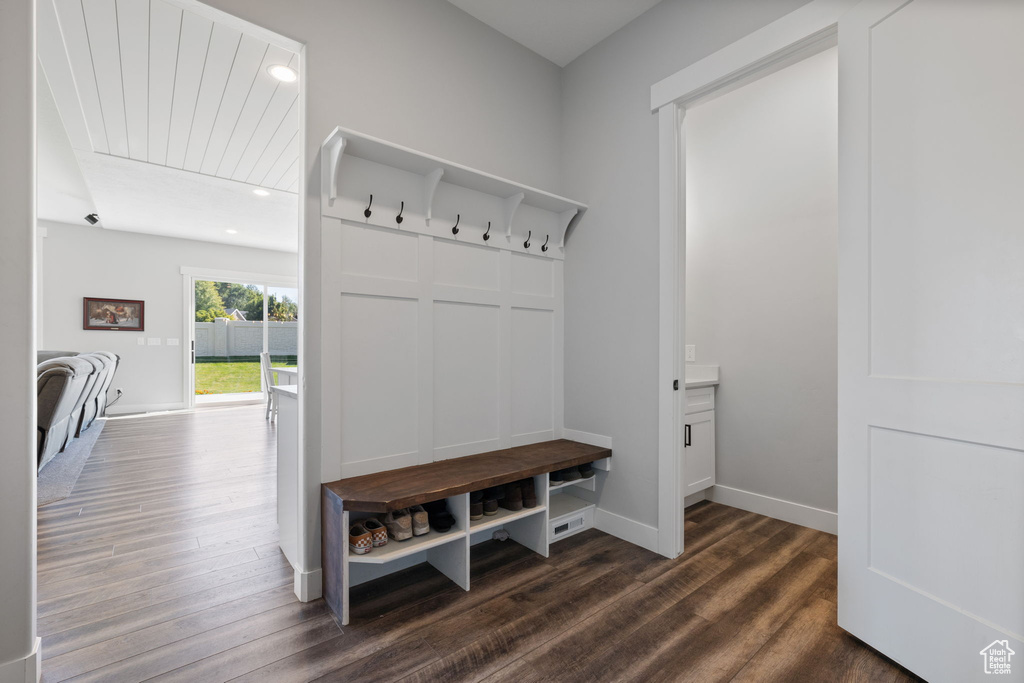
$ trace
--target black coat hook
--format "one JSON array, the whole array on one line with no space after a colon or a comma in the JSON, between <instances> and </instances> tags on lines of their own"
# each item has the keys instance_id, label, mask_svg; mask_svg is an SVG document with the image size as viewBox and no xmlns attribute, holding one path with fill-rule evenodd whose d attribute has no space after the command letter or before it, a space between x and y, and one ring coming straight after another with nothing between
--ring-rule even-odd
<instances>
[{"instance_id":1,"label":"black coat hook","mask_svg":"<svg viewBox=\"0 0 1024 683\"><path fill-rule=\"evenodd\" d=\"M489 232L491 228L491 223L489 220L487 230L483 236L483 240L486 241L490 240L489 239Z\"/></svg>"},{"instance_id":2,"label":"black coat hook","mask_svg":"<svg viewBox=\"0 0 1024 683\"><path fill-rule=\"evenodd\" d=\"M459 225L461 219L461 215L457 213L457 219L455 224L452 228L452 234L457 235L459 232L458 224Z\"/></svg>"},{"instance_id":3,"label":"black coat hook","mask_svg":"<svg viewBox=\"0 0 1024 683\"><path fill-rule=\"evenodd\" d=\"M404 220L402 215L404 212L404 201L402 201L400 211L396 218L396 223L401 224Z\"/></svg>"},{"instance_id":4,"label":"black coat hook","mask_svg":"<svg viewBox=\"0 0 1024 683\"><path fill-rule=\"evenodd\" d=\"M547 245L549 240L550 235L547 235L544 243L541 248L542 252L546 252L548 249Z\"/></svg>"},{"instance_id":5,"label":"black coat hook","mask_svg":"<svg viewBox=\"0 0 1024 683\"><path fill-rule=\"evenodd\" d=\"M374 195L370 194L369 202L366 208L363 213L364 217L368 218L371 216L372 212L370 207L372 206L373 196Z\"/></svg>"},{"instance_id":6,"label":"black coat hook","mask_svg":"<svg viewBox=\"0 0 1024 683\"><path fill-rule=\"evenodd\" d=\"M532 236L532 230L528 232L528 236L525 242L524 243L524 248L529 249L530 247L530 240Z\"/></svg>"}]
</instances>

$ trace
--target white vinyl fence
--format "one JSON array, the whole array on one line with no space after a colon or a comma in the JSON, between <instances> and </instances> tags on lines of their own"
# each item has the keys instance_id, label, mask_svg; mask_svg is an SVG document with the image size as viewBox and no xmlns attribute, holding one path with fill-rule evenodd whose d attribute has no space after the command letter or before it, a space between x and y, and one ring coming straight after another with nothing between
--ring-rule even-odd
<instances>
[{"instance_id":1,"label":"white vinyl fence","mask_svg":"<svg viewBox=\"0 0 1024 683\"><path fill-rule=\"evenodd\" d=\"M213 323L195 323L196 357L258 356L263 350L263 321L236 321L218 317ZM269 351L275 355L298 355L298 322L269 321Z\"/></svg>"}]
</instances>

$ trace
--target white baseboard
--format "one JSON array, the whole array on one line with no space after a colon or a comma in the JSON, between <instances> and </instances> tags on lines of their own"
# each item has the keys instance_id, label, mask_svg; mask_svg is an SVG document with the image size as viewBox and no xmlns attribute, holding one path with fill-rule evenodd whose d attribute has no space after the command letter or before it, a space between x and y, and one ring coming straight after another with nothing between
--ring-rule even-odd
<instances>
[{"instance_id":1,"label":"white baseboard","mask_svg":"<svg viewBox=\"0 0 1024 683\"><path fill-rule=\"evenodd\" d=\"M711 488L710 500L725 505L741 509L836 535L838 531L838 518L837 513L726 486L717 485Z\"/></svg>"},{"instance_id":2,"label":"white baseboard","mask_svg":"<svg viewBox=\"0 0 1024 683\"><path fill-rule=\"evenodd\" d=\"M39 683L41 676L41 639L36 637L32 652L22 658L5 663L0 665L0 683Z\"/></svg>"},{"instance_id":3,"label":"white baseboard","mask_svg":"<svg viewBox=\"0 0 1024 683\"><path fill-rule=\"evenodd\" d=\"M658 532L657 528L638 522L597 507L594 518L594 526L599 530L649 550L657 553L658 543Z\"/></svg>"},{"instance_id":4,"label":"white baseboard","mask_svg":"<svg viewBox=\"0 0 1024 683\"><path fill-rule=\"evenodd\" d=\"M186 408L186 404L181 401L176 403L123 405L118 404L109 408L106 412L106 416L113 417L130 414L158 412L177 410L181 410Z\"/></svg>"},{"instance_id":5,"label":"white baseboard","mask_svg":"<svg viewBox=\"0 0 1024 683\"><path fill-rule=\"evenodd\" d=\"M612 439L611 437L570 429L563 429L563 438L574 441L604 448L612 449Z\"/></svg>"},{"instance_id":6,"label":"white baseboard","mask_svg":"<svg viewBox=\"0 0 1024 683\"><path fill-rule=\"evenodd\" d=\"M317 569L310 572L303 572L296 568L294 570L294 593L301 602L310 602L322 597L322 569Z\"/></svg>"},{"instance_id":7,"label":"white baseboard","mask_svg":"<svg viewBox=\"0 0 1024 683\"><path fill-rule=\"evenodd\" d=\"M709 490L705 489L684 497L684 508L689 507L708 498L707 491Z\"/></svg>"}]
</instances>

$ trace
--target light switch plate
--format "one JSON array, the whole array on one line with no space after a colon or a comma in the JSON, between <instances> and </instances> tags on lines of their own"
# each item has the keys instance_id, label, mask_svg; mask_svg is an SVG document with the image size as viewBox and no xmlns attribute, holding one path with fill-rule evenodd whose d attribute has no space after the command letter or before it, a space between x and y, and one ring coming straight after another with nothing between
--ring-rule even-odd
<instances>
[{"instance_id":1,"label":"light switch plate","mask_svg":"<svg viewBox=\"0 0 1024 683\"><path fill-rule=\"evenodd\" d=\"M146 345L146 339L141 337L140 337L138 338L137 339L137 345L144 346Z\"/></svg>"},{"instance_id":2,"label":"light switch plate","mask_svg":"<svg viewBox=\"0 0 1024 683\"><path fill-rule=\"evenodd\" d=\"M157 346L161 345L161 338L148 338L148 345L151 346Z\"/></svg>"},{"instance_id":3,"label":"light switch plate","mask_svg":"<svg viewBox=\"0 0 1024 683\"><path fill-rule=\"evenodd\" d=\"M175 338L167 338L166 343L167 346L178 346L179 344L179 339Z\"/></svg>"},{"instance_id":4,"label":"light switch plate","mask_svg":"<svg viewBox=\"0 0 1024 683\"><path fill-rule=\"evenodd\" d=\"M695 345L685 345L685 361L690 362L694 362L696 359Z\"/></svg>"}]
</instances>

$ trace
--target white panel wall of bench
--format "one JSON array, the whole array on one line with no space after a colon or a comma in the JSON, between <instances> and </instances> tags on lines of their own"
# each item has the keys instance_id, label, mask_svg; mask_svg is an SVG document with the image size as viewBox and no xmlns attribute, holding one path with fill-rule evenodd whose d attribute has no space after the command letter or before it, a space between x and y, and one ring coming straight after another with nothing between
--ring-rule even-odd
<instances>
[{"instance_id":1,"label":"white panel wall of bench","mask_svg":"<svg viewBox=\"0 0 1024 683\"><path fill-rule=\"evenodd\" d=\"M323 481L328 481L560 438L563 430L563 236L587 208L578 203L360 135L338 129L323 145L323 304Z\"/></svg>"}]
</instances>

